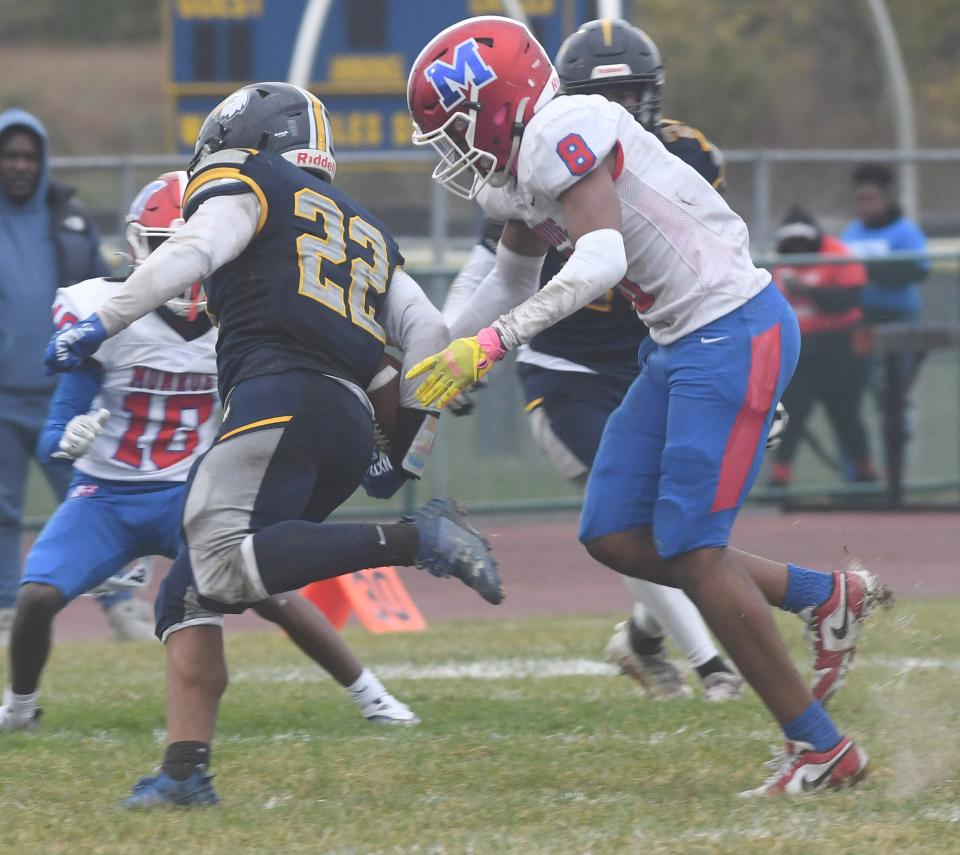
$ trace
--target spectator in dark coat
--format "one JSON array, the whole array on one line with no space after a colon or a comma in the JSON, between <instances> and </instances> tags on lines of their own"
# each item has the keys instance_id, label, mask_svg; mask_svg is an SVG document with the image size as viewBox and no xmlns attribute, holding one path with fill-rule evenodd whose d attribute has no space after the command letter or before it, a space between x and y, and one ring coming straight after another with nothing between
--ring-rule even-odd
<instances>
[{"instance_id":1,"label":"spectator in dark coat","mask_svg":"<svg viewBox=\"0 0 960 855\"><path fill-rule=\"evenodd\" d=\"M5 644L21 573L21 519L27 473L38 434L43 425L54 384L42 366L43 351L53 331L51 307L57 288L110 273L100 251L98 233L81 204L74 197L73 189L49 177L46 130L38 119L23 110L11 109L0 113L0 644ZM136 616L128 592L103 602L109 619L117 635L139 634L143 615ZM44 473L59 500L65 495L71 474L70 461L58 461L44 465Z\"/></svg>"}]
</instances>

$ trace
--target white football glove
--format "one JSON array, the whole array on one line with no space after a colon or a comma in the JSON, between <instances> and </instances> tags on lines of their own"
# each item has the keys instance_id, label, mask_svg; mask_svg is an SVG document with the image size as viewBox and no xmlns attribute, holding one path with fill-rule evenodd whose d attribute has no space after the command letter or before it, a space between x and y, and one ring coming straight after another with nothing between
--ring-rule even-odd
<instances>
[{"instance_id":1,"label":"white football glove","mask_svg":"<svg viewBox=\"0 0 960 855\"><path fill-rule=\"evenodd\" d=\"M789 415L782 403L778 402L770 427L766 441L766 450L775 450L781 444L783 435L789 422Z\"/></svg>"},{"instance_id":2,"label":"white football glove","mask_svg":"<svg viewBox=\"0 0 960 855\"><path fill-rule=\"evenodd\" d=\"M103 428L110 416L110 412L102 408L96 411L76 416L69 421L59 442L60 451L53 453L52 457L57 458L74 460L84 455Z\"/></svg>"}]
</instances>

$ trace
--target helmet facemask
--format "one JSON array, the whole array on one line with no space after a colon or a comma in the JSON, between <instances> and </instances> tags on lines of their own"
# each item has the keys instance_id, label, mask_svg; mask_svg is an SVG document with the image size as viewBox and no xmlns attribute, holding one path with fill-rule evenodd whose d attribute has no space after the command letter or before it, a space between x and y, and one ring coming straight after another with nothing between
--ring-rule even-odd
<instances>
[{"instance_id":1,"label":"helmet facemask","mask_svg":"<svg viewBox=\"0 0 960 855\"><path fill-rule=\"evenodd\" d=\"M492 154L474 146L477 125L475 108L469 107L466 113L460 112L454 113L437 129L423 134L414 123L413 143L417 145L430 145L441 158L432 174L432 179L459 197L472 200L488 182L492 182L493 175L497 170L497 158Z\"/></svg>"}]
</instances>

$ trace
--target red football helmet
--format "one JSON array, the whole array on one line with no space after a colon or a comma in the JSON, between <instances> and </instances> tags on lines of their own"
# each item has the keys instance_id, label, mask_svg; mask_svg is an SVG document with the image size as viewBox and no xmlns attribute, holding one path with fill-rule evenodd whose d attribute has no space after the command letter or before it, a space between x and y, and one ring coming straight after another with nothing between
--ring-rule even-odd
<instances>
[{"instance_id":1,"label":"red football helmet","mask_svg":"<svg viewBox=\"0 0 960 855\"><path fill-rule=\"evenodd\" d=\"M407 86L408 106L414 120L413 142L418 145L432 145L442 158L433 174L433 179L460 197L472 199L488 181L493 187L505 184L514 168L523 129L537 111L554 97L560 85L557 74L545 51L525 26L507 17L479 16L461 22L442 31L423 49L413 64Z\"/></svg>"},{"instance_id":2,"label":"red football helmet","mask_svg":"<svg viewBox=\"0 0 960 855\"><path fill-rule=\"evenodd\" d=\"M186 171L164 173L142 189L131 204L127 217L126 238L131 250L132 260L135 267L143 263L152 251L184 224L181 202L188 181ZM194 284L179 297L168 301L165 305L176 314L192 318L205 308L206 303L200 282Z\"/></svg>"}]
</instances>

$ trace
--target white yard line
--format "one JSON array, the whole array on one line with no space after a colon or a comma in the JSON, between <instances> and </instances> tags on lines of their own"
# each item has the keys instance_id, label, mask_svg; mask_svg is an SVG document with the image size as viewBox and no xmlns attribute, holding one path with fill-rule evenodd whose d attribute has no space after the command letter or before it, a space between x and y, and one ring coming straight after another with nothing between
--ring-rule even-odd
<instances>
[{"instance_id":1,"label":"white yard line","mask_svg":"<svg viewBox=\"0 0 960 855\"><path fill-rule=\"evenodd\" d=\"M438 680L471 679L477 680L538 679L564 677L607 677L619 674L618 668L601 661L583 658L545 658L519 658L485 659L468 662L448 662L425 665L401 664L376 666L376 673L382 680ZM271 666L244 668L231 675L232 681L297 682L312 682L325 679L327 675L316 667L306 665L292 668ZM898 674L914 671L942 670L960 672L960 659L871 657L862 657L856 662L859 668L878 668Z\"/></svg>"}]
</instances>

